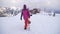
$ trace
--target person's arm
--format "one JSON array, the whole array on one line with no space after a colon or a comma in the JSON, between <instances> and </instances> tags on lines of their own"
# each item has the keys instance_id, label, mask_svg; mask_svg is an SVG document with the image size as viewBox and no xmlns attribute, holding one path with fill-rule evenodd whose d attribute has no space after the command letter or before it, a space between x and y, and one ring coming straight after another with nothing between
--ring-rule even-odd
<instances>
[{"instance_id":1,"label":"person's arm","mask_svg":"<svg viewBox=\"0 0 60 34\"><path fill-rule=\"evenodd\" d=\"M31 16L32 16L32 13L31 15L28 9L28 15Z\"/></svg>"},{"instance_id":2,"label":"person's arm","mask_svg":"<svg viewBox=\"0 0 60 34\"><path fill-rule=\"evenodd\" d=\"M20 18L22 21L22 16L23 12L21 12L21 18Z\"/></svg>"},{"instance_id":3,"label":"person's arm","mask_svg":"<svg viewBox=\"0 0 60 34\"><path fill-rule=\"evenodd\" d=\"M30 14L28 9L27 8L28 12L28 18L30 18Z\"/></svg>"}]
</instances>

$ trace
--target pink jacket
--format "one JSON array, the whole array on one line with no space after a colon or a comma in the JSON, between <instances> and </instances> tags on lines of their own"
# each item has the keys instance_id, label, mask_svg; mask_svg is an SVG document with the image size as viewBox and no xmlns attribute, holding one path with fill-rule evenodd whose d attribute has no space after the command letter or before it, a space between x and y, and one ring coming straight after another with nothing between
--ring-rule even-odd
<instances>
[{"instance_id":1,"label":"pink jacket","mask_svg":"<svg viewBox=\"0 0 60 34\"><path fill-rule=\"evenodd\" d=\"M27 9L23 10L22 11L22 15L24 19L28 19L28 17L29 13Z\"/></svg>"}]
</instances>

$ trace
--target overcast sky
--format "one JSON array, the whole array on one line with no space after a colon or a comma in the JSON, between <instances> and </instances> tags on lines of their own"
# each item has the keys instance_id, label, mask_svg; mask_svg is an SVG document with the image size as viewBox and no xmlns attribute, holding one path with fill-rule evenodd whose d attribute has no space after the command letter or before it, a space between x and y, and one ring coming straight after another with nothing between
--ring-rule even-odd
<instances>
[{"instance_id":1,"label":"overcast sky","mask_svg":"<svg viewBox=\"0 0 60 34\"><path fill-rule=\"evenodd\" d=\"M60 0L0 0L0 6L11 7L15 7L13 6L22 8L23 6L23 4L28 4L26 5L30 8L36 8L34 7L41 8L51 8L60 9Z\"/></svg>"}]
</instances>

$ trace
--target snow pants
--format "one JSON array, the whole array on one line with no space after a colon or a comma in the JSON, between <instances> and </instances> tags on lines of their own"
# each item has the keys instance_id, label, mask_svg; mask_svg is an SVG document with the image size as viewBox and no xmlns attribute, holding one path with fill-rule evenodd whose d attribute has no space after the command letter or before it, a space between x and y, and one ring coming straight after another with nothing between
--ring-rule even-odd
<instances>
[{"instance_id":1,"label":"snow pants","mask_svg":"<svg viewBox=\"0 0 60 34\"><path fill-rule=\"evenodd\" d=\"M28 19L25 19L24 22L24 28L27 28L28 24Z\"/></svg>"}]
</instances>

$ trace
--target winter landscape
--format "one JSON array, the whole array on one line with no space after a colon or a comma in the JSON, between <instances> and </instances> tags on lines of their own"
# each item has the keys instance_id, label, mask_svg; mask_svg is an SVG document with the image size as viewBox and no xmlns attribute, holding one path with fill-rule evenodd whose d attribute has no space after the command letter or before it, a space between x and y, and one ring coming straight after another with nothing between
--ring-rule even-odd
<instances>
[{"instance_id":1,"label":"winter landscape","mask_svg":"<svg viewBox=\"0 0 60 34\"><path fill-rule=\"evenodd\" d=\"M5 0L0 0L0 34L60 34L60 0L9 0L3 1ZM20 20L21 14L21 10L23 6L24 3L25 5L26 3L27 7L32 15L30 19L31 23L28 27L28 29L26 30L24 30L24 20L22 20L24 19Z\"/></svg>"}]
</instances>

